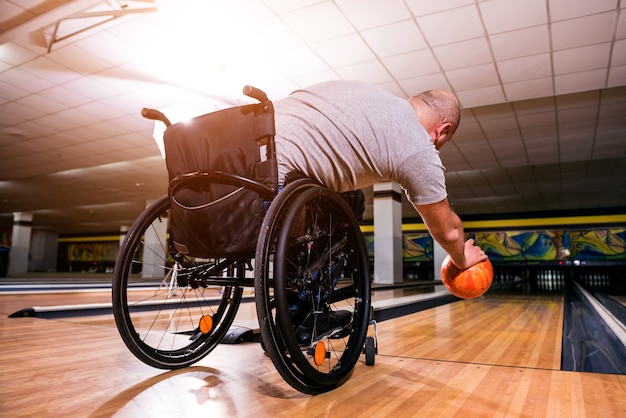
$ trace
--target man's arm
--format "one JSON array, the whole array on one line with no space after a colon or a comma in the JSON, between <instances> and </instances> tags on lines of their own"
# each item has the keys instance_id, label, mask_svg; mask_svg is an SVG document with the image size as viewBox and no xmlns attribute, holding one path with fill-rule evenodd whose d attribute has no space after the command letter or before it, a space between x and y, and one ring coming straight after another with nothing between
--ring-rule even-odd
<instances>
[{"instance_id":1,"label":"man's arm","mask_svg":"<svg viewBox=\"0 0 626 418\"><path fill-rule=\"evenodd\" d=\"M454 264L460 269L466 269L479 262L488 258L485 254L479 247L474 245L473 238L465 242L464 237L464 230L460 218L451 209L447 198L437 203L425 205L414 205L434 239L445 249L450 256Z\"/></svg>"}]
</instances>

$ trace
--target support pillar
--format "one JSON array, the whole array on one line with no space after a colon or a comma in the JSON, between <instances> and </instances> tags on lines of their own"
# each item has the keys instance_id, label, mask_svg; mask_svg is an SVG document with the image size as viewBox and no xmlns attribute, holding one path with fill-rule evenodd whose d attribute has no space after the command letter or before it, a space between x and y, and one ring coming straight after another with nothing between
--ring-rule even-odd
<instances>
[{"instance_id":1,"label":"support pillar","mask_svg":"<svg viewBox=\"0 0 626 418\"><path fill-rule=\"evenodd\" d=\"M403 282L403 257L402 234L402 206L401 201L402 191L399 185L393 182L374 184L374 284L391 284Z\"/></svg>"},{"instance_id":2,"label":"support pillar","mask_svg":"<svg viewBox=\"0 0 626 418\"><path fill-rule=\"evenodd\" d=\"M434 280L439 281L441 280L441 266L445 257L448 253L443 248L437 241L433 240L433 244L434 274Z\"/></svg>"},{"instance_id":3,"label":"support pillar","mask_svg":"<svg viewBox=\"0 0 626 418\"><path fill-rule=\"evenodd\" d=\"M142 278L151 278L162 279L165 274L165 259L166 255L162 243L166 242L166 236L169 223L168 219L163 218L155 220L152 224L146 231L144 235L144 248L143 253ZM149 201L147 207L154 202Z\"/></svg>"},{"instance_id":4,"label":"support pillar","mask_svg":"<svg viewBox=\"0 0 626 418\"><path fill-rule=\"evenodd\" d=\"M11 250L9 256L9 273L15 273L19 274L28 272L30 253L31 236L32 228L32 213L18 212L13 213L13 223L11 245Z\"/></svg>"},{"instance_id":5,"label":"support pillar","mask_svg":"<svg viewBox=\"0 0 626 418\"><path fill-rule=\"evenodd\" d=\"M120 229L119 243L120 247L120 249L128 233L129 229L129 227L127 226L121 226Z\"/></svg>"}]
</instances>

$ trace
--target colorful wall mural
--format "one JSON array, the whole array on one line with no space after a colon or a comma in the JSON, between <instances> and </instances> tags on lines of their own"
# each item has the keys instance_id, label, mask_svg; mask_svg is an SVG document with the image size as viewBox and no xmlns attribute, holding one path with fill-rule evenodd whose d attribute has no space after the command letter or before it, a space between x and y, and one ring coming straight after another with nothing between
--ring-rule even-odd
<instances>
[{"instance_id":1,"label":"colorful wall mural","mask_svg":"<svg viewBox=\"0 0 626 418\"><path fill-rule=\"evenodd\" d=\"M487 254L492 261L533 261L556 260L560 256L559 249L563 247L563 241L564 231L554 231L546 230L544 231L511 231L481 232L470 234L475 240L477 245L481 247Z\"/></svg>"},{"instance_id":2,"label":"colorful wall mural","mask_svg":"<svg viewBox=\"0 0 626 418\"><path fill-rule=\"evenodd\" d=\"M72 262L115 262L119 248L119 243L113 242L105 242L103 243L72 243L67 246L67 261Z\"/></svg>"},{"instance_id":3,"label":"colorful wall mural","mask_svg":"<svg viewBox=\"0 0 626 418\"><path fill-rule=\"evenodd\" d=\"M405 232L402 237L403 251L403 262L407 263L412 262L418 262L433 261L433 239L428 233L422 232ZM374 258L374 233L364 233L364 237L368 254L371 260Z\"/></svg>"},{"instance_id":4,"label":"colorful wall mural","mask_svg":"<svg viewBox=\"0 0 626 418\"><path fill-rule=\"evenodd\" d=\"M617 227L578 229L512 230L502 231L471 232L466 236L474 238L479 246L484 249L492 261L501 262L549 261L568 260L593 261L604 261L626 263L626 226ZM62 243L59 248L59 269L70 264L99 263L111 264L115 262L119 248L119 237L114 237L109 241L91 242L87 241ZM427 263L433 261L433 240L427 232L405 230L402 237L403 247L403 262L408 264L415 263ZM370 260L374 258L374 232L365 232L364 236ZM10 231L0 231L0 245L10 245Z\"/></svg>"},{"instance_id":5,"label":"colorful wall mural","mask_svg":"<svg viewBox=\"0 0 626 418\"><path fill-rule=\"evenodd\" d=\"M581 230L551 230L483 232L471 234L492 260L497 261L554 261L571 259L571 260L604 261L626 261L625 243L626 239L626 228L616 228Z\"/></svg>"},{"instance_id":6,"label":"colorful wall mural","mask_svg":"<svg viewBox=\"0 0 626 418\"><path fill-rule=\"evenodd\" d=\"M403 234L403 262L416 262L433 261L433 240L429 233L415 233L409 232Z\"/></svg>"},{"instance_id":7,"label":"colorful wall mural","mask_svg":"<svg viewBox=\"0 0 626 418\"><path fill-rule=\"evenodd\" d=\"M600 229L574 230L557 229L553 230L505 231L474 232L466 234L468 238L472 237L480 247L484 249L492 261L506 262L533 261L582 260L591 261L626 261L626 228L622 227ZM433 240L427 232L403 232L403 259L404 263L433 261ZM364 234L370 258L374 258L374 236L372 232Z\"/></svg>"},{"instance_id":8,"label":"colorful wall mural","mask_svg":"<svg viewBox=\"0 0 626 418\"><path fill-rule=\"evenodd\" d=\"M625 247L626 239L626 228L612 228L610 229L578 230L570 232L570 250L572 259L588 260L626 261L626 251Z\"/></svg>"}]
</instances>

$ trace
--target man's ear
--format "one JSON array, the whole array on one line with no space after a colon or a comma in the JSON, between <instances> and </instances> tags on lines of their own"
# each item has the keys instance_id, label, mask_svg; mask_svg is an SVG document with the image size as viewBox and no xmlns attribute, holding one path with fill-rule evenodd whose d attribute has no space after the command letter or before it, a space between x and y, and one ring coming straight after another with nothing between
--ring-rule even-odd
<instances>
[{"instance_id":1,"label":"man's ear","mask_svg":"<svg viewBox=\"0 0 626 418\"><path fill-rule=\"evenodd\" d=\"M447 136L450 132L452 126L451 123L447 122L443 123L436 128L435 131L435 135L436 139L438 139L443 136L444 136L444 140L446 135Z\"/></svg>"},{"instance_id":2,"label":"man's ear","mask_svg":"<svg viewBox=\"0 0 626 418\"><path fill-rule=\"evenodd\" d=\"M433 142L438 151L450 138L449 134L452 126L451 123L446 122L438 126L434 131L434 135Z\"/></svg>"}]
</instances>

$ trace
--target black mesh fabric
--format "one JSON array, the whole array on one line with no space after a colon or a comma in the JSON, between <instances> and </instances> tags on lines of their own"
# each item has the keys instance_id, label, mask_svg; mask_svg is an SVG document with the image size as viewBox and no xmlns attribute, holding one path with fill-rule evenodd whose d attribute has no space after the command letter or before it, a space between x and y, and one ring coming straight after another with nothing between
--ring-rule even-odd
<instances>
[{"instance_id":1,"label":"black mesh fabric","mask_svg":"<svg viewBox=\"0 0 626 418\"><path fill-rule=\"evenodd\" d=\"M226 184L207 175L188 176L192 173L229 173L257 181L276 190L277 184L276 160L261 158L262 149L274 135L273 109L270 101L262 103L229 108L197 117L188 122L172 125L166 131L164 137L166 161L170 182L170 242L174 247L171 251L198 257L211 258L215 257L246 258L254 256L257 238L264 213L264 198L249 188ZM189 178L181 182L180 177Z\"/></svg>"}]
</instances>

